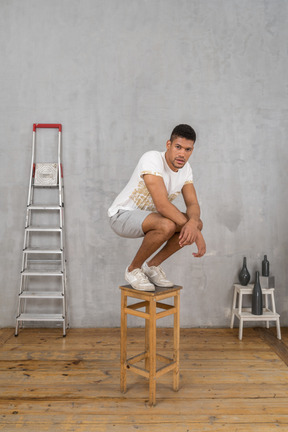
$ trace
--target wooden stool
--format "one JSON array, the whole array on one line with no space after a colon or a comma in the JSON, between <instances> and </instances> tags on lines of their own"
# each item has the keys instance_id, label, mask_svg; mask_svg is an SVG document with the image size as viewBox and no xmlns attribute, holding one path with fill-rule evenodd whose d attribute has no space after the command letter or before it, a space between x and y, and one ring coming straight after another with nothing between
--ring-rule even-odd
<instances>
[{"instance_id":1,"label":"wooden stool","mask_svg":"<svg viewBox=\"0 0 288 432\"><path fill-rule=\"evenodd\" d=\"M180 328L180 291L183 287L174 285L172 288L159 288L158 286L154 292L139 291L134 289L129 285L119 286L121 290L121 392L126 393L126 378L127 370L130 370L149 379L149 406L156 405L156 379L168 372L173 371L173 390L178 392L179 384L179 350ZM137 316L145 319L145 351L128 359L127 356L127 314ZM156 320L168 316L174 314L174 328L173 359L156 353ZM128 297L141 300L140 302L131 305L127 305L127 301ZM170 298L174 298L174 306L159 301ZM166 363L166 365L156 370L156 359ZM134 365L135 363L145 359L145 369ZM157 308L162 309L162 311L157 313ZM145 308L145 312L138 309Z\"/></svg>"}]
</instances>

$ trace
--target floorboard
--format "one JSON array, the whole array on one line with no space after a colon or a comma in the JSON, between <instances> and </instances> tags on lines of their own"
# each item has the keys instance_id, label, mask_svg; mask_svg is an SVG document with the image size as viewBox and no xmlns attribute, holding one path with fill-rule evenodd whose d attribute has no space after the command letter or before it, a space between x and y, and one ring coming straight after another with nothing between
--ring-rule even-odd
<instances>
[{"instance_id":1,"label":"floorboard","mask_svg":"<svg viewBox=\"0 0 288 432\"><path fill-rule=\"evenodd\" d=\"M151 408L148 404L148 383L145 378L128 372L126 394L120 393L120 328L70 329L64 339L60 329L21 329L18 337L14 337L14 329L0 329L0 431L11 432L19 430L23 432L136 432L208 432L212 431L233 432L288 432L288 361L287 357L288 329L282 328L283 341L277 341L275 328L268 329L262 328L246 328L241 342L238 338L238 329L181 329L180 350L180 388L178 392L172 391L172 372L157 380L157 405ZM128 354L133 355L143 351L144 336L142 328L133 328L128 331ZM172 328L158 328L157 333L157 351L168 356L172 349Z\"/></svg>"}]
</instances>

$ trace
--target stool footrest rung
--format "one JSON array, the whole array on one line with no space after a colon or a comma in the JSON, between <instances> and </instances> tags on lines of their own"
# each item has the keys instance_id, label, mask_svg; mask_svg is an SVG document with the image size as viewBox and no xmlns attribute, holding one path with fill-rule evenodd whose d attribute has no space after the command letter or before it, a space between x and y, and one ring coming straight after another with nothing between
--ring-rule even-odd
<instances>
[{"instance_id":1,"label":"stool footrest rung","mask_svg":"<svg viewBox=\"0 0 288 432\"><path fill-rule=\"evenodd\" d=\"M143 352L139 354L131 357L126 360L127 364L132 365L148 357L148 353L147 352Z\"/></svg>"},{"instance_id":2,"label":"stool footrest rung","mask_svg":"<svg viewBox=\"0 0 288 432\"><path fill-rule=\"evenodd\" d=\"M156 358L161 361L168 364L172 363L174 361L173 359L166 356L164 356L160 354L156 354Z\"/></svg>"},{"instance_id":3,"label":"stool footrest rung","mask_svg":"<svg viewBox=\"0 0 288 432\"><path fill-rule=\"evenodd\" d=\"M128 308L133 310L148 306L149 304L149 302L147 301L144 301L140 302L133 304L127 306Z\"/></svg>"},{"instance_id":4,"label":"stool footrest rung","mask_svg":"<svg viewBox=\"0 0 288 432\"><path fill-rule=\"evenodd\" d=\"M124 309L125 313L136 316L146 319L150 319L150 315L147 313L130 308L130 306L128 306Z\"/></svg>"},{"instance_id":5,"label":"stool footrest rung","mask_svg":"<svg viewBox=\"0 0 288 432\"><path fill-rule=\"evenodd\" d=\"M142 376L146 378L149 378L149 371L143 368L141 368L137 366L129 364L126 364L126 368L132 371L137 374Z\"/></svg>"},{"instance_id":6,"label":"stool footrest rung","mask_svg":"<svg viewBox=\"0 0 288 432\"><path fill-rule=\"evenodd\" d=\"M144 359L149 357L149 356L148 352L144 352L127 359L126 364L126 369L128 369L139 375L146 377L149 377L149 370L136 366L134 364ZM156 358L166 364L167 365L163 366L156 370L155 379L167 373L172 370L174 370L177 366L177 362L170 358L159 354L156 354Z\"/></svg>"},{"instance_id":7,"label":"stool footrest rung","mask_svg":"<svg viewBox=\"0 0 288 432\"><path fill-rule=\"evenodd\" d=\"M159 308L163 309L168 310L172 309L174 306L160 302L156 302L156 307Z\"/></svg>"},{"instance_id":8,"label":"stool footrest rung","mask_svg":"<svg viewBox=\"0 0 288 432\"><path fill-rule=\"evenodd\" d=\"M167 373L172 370L176 369L177 365L177 363L175 362L173 362L169 364L160 368L156 371L155 378L157 378Z\"/></svg>"},{"instance_id":9,"label":"stool footrest rung","mask_svg":"<svg viewBox=\"0 0 288 432\"><path fill-rule=\"evenodd\" d=\"M165 311L156 313L156 319L162 318L176 313L177 311L178 310L174 307L169 308L171 309Z\"/></svg>"}]
</instances>

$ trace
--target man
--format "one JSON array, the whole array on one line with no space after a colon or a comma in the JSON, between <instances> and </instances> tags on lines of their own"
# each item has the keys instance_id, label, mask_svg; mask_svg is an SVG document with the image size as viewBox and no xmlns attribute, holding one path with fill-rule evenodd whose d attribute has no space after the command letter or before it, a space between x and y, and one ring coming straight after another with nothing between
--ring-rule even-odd
<instances>
[{"instance_id":1,"label":"man","mask_svg":"<svg viewBox=\"0 0 288 432\"><path fill-rule=\"evenodd\" d=\"M144 237L143 241L130 265L126 268L125 279L135 290L154 291L156 286L165 287L171 287L175 284L168 280L161 266L162 262L186 245L196 244L198 252L193 254L196 258L205 255L206 247L202 232L202 222L200 218L200 209L193 183L192 169L188 162L193 151L196 138L196 134L193 128L188 125L182 124L175 127L166 145L166 152L150 151L144 154L140 159L127 185L116 198L108 211L111 227L119 236L131 238ZM172 202L182 192L186 207L186 214L182 213ZM152 256L157 251L156 255Z\"/></svg>"}]
</instances>

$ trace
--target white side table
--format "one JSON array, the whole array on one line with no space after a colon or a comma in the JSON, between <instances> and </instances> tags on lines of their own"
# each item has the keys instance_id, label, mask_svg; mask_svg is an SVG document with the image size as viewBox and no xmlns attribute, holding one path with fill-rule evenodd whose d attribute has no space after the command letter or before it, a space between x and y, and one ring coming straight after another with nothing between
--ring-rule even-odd
<instances>
[{"instance_id":1,"label":"white side table","mask_svg":"<svg viewBox=\"0 0 288 432\"><path fill-rule=\"evenodd\" d=\"M277 334L277 338L281 340L280 319L280 315L276 313L274 293L274 288L270 288L262 289L262 293L264 297L263 315L255 315L251 313L251 308L242 308L243 299L243 295L252 295L253 288L252 284L245 286L238 284L234 284L234 292L232 308L231 324L230 326L232 329L234 325L234 321L235 315L239 320L239 340L242 340L243 332L243 321L266 321L266 327L269 328L269 321L276 321ZM272 309L269 309L269 305L268 301L270 295L271 305ZM238 295L238 307L236 306Z\"/></svg>"}]
</instances>

